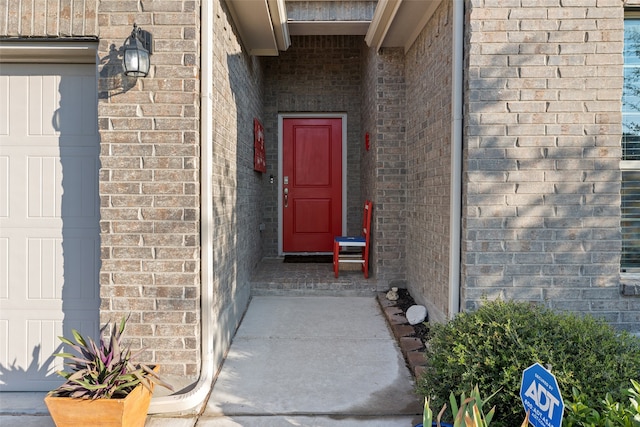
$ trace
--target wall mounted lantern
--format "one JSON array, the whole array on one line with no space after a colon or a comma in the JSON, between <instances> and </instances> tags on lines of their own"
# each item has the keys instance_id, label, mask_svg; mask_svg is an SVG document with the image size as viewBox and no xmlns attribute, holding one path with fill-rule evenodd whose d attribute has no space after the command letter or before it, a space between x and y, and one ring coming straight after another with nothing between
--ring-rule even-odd
<instances>
[{"instance_id":1,"label":"wall mounted lantern","mask_svg":"<svg viewBox=\"0 0 640 427\"><path fill-rule=\"evenodd\" d=\"M144 77L148 75L150 66L150 56L152 52L152 35L147 31L142 30L134 23L132 32L125 42L123 48L123 66L125 75L133 77Z\"/></svg>"}]
</instances>

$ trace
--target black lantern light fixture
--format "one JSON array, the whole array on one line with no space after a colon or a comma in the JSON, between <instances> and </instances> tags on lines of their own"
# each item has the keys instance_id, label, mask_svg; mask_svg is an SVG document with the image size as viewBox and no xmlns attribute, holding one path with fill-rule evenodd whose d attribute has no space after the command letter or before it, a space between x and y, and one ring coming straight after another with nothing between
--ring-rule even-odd
<instances>
[{"instance_id":1,"label":"black lantern light fixture","mask_svg":"<svg viewBox=\"0 0 640 427\"><path fill-rule=\"evenodd\" d=\"M141 29L134 23L132 32L125 42L123 48L123 66L125 75L133 77L144 77L148 75L150 66L150 56L152 52L152 35L148 32Z\"/></svg>"}]
</instances>

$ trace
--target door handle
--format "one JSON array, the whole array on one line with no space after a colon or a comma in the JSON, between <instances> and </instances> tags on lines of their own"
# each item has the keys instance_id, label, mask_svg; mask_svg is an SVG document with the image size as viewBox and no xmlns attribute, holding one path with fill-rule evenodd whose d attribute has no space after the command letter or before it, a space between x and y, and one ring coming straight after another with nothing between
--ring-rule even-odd
<instances>
[{"instance_id":1,"label":"door handle","mask_svg":"<svg viewBox=\"0 0 640 427\"><path fill-rule=\"evenodd\" d=\"M288 188L284 188L284 207L287 208L288 206Z\"/></svg>"}]
</instances>

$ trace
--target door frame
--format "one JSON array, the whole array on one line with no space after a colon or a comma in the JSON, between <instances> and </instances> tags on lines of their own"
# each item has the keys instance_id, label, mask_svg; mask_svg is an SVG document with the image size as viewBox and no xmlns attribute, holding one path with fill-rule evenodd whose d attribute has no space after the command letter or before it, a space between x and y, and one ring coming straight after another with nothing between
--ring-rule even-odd
<instances>
[{"instance_id":1,"label":"door frame","mask_svg":"<svg viewBox=\"0 0 640 427\"><path fill-rule=\"evenodd\" d=\"M284 256L283 245L283 196L282 198L283 187L282 183L283 177L283 123L284 119L295 118L308 118L312 119L321 118L337 118L341 119L342 127L342 219L342 234L346 233L347 221L346 215L347 209L347 113L280 113L278 116L278 168L277 177L278 211L278 256Z\"/></svg>"}]
</instances>

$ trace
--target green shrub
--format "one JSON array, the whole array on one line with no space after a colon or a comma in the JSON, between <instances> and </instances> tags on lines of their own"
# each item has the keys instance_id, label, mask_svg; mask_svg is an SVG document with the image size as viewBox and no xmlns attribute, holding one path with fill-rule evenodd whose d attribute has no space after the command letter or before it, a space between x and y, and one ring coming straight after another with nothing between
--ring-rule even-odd
<instances>
[{"instance_id":1,"label":"green shrub","mask_svg":"<svg viewBox=\"0 0 640 427\"><path fill-rule=\"evenodd\" d=\"M640 426L640 384L632 379L632 388L627 389L626 400L621 403L614 400L609 392L607 393L605 399L601 401L603 408L599 411L590 407L585 403L586 399L585 395L574 387L571 400L565 399L566 413L563 423L563 427L636 427Z\"/></svg>"},{"instance_id":2,"label":"green shrub","mask_svg":"<svg viewBox=\"0 0 640 427\"><path fill-rule=\"evenodd\" d=\"M536 362L551 368L558 381L562 395L569 397L574 386L584 394L586 403L592 408L599 409L606 394L610 392L613 399L619 402L630 380L640 377L640 340L627 333L616 331L604 322L589 316L581 317L573 314L557 313L543 307L525 303L496 301L488 302L475 312L462 313L446 324L432 324L426 352L428 363L423 377L418 380L417 389L420 394L430 397L434 407L442 406L451 392L458 395L478 383L481 394L488 395L498 392L492 401L496 406L495 426L510 427L521 423L524 411L519 395L523 370Z\"/></svg>"}]
</instances>

